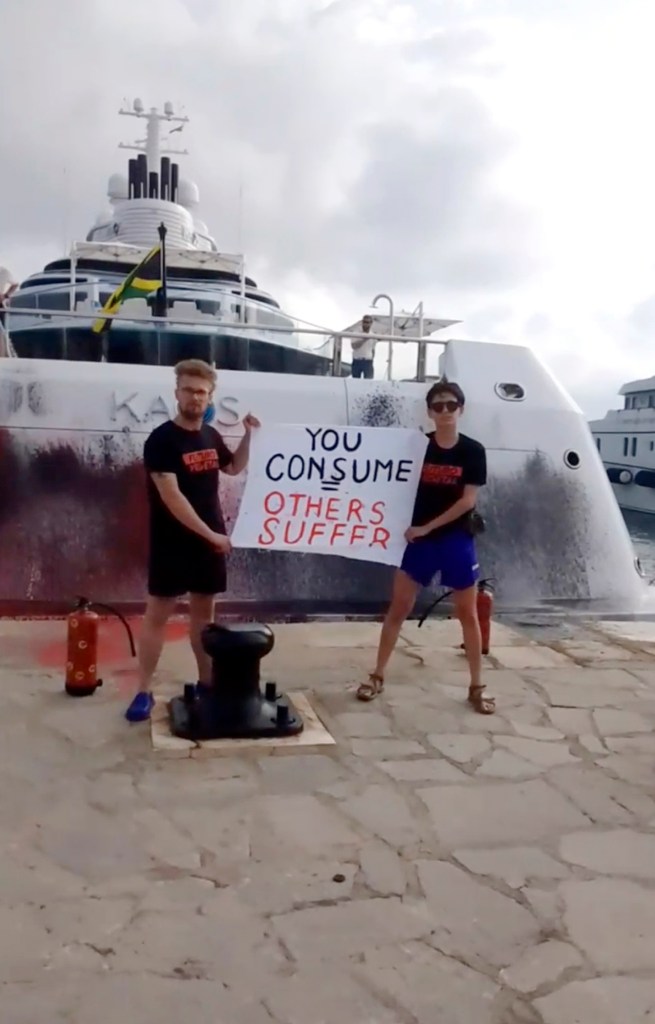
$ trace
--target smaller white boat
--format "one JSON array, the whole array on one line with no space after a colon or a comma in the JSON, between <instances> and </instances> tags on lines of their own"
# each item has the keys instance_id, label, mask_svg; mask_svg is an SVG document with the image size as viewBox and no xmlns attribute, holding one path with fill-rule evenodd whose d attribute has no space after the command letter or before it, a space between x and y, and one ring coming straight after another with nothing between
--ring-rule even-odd
<instances>
[{"instance_id":1,"label":"smaller white boat","mask_svg":"<svg viewBox=\"0 0 655 1024\"><path fill-rule=\"evenodd\" d=\"M609 410L603 418L589 422L589 426L618 503L622 510L655 514L655 377L625 383L618 393L623 397L623 409Z\"/></svg>"}]
</instances>

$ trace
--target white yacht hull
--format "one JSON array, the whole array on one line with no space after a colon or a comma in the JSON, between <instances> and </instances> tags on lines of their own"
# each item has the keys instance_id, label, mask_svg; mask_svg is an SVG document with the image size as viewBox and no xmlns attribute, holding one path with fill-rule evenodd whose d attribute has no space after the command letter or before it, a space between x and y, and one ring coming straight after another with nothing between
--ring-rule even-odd
<instances>
[{"instance_id":1,"label":"white yacht hull","mask_svg":"<svg viewBox=\"0 0 655 1024\"><path fill-rule=\"evenodd\" d=\"M0 510L0 612L65 609L77 594L126 606L141 606L145 596L146 516L142 450L147 433L174 412L173 371L168 367L21 359L0 359L0 452L7 495ZM580 602L622 611L639 606L645 587L635 568L632 544L588 428L579 409L530 350L521 347L459 341L447 343L439 370L462 386L468 399L461 430L486 444L490 477L480 502L489 527L478 543L482 574L496 578L499 603L523 607L544 602ZM216 424L231 445L238 442L241 417L251 409L264 422L425 427L425 384L232 371L219 374ZM389 596L392 572L385 567L327 556L238 551L230 557L228 590L222 601L225 611L247 609L254 614L279 615L376 613L382 609ZM229 528L238 510L244 479L225 478L221 495ZM521 386L525 395L518 401L501 398L503 382Z\"/></svg>"}]
</instances>

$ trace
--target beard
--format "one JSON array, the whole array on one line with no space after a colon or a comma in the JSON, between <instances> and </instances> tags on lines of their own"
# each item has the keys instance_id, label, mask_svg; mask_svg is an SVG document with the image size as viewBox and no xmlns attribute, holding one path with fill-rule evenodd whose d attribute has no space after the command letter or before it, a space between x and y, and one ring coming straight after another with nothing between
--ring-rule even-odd
<instances>
[{"instance_id":1,"label":"beard","mask_svg":"<svg viewBox=\"0 0 655 1024\"><path fill-rule=\"evenodd\" d=\"M181 419L188 423L202 423L204 412L203 410L195 410L183 409L178 404L178 413Z\"/></svg>"}]
</instances>

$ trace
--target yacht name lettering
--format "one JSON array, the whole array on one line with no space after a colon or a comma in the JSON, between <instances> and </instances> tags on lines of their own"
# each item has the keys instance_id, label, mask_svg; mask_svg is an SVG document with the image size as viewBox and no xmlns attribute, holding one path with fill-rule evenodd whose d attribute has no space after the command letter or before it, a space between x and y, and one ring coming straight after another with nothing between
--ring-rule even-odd
<instances>
[{"instance_id":1,"label":"yacht name lettering","mask_svg":"<svg viewBox=\"0 0 655 1024\"><path fill-rule=\"evenodd\" d=\"M175 401L160 394L153 395L145 395L141 392L124 390L124 392L112 391L110 417L113 423L127 415L133 422L142 423L157 419L165 420L175 415ZM239 399L235 396L226 395L220 398L216 403L216 413L213 421L223 426L232 426L237 424L241 418L238 407Z\"/></svg>"},{"instance_id":2,"label":"yacht name lettering","mask_svg":"<svg viewBox=\"0 0 655 1024\"><path fill-rule=\"evenodd\" d=\"M112 410L110 417L114 422L118 417L119 411L124 409L132 416L135 421L140 422L142 417L138 413L132 406L132 401L138 398L138 392L134 392L119 400L115 391L112 394Z\"/></svg>"},{"instance_id":3,"label":"yacht name lettering","mask_svg":"<svg viewBox=\"0 0 655 1024\"><path fill-rule=\"evenodd\" d=\"M235 425L240 421L241 417L238 407L239 403L239 399L235 396L226 396L219 398L216 407L216 421L225 426L230 426ZM224 418L226 414L228 418Z\"/></svg>"}]
</instances>

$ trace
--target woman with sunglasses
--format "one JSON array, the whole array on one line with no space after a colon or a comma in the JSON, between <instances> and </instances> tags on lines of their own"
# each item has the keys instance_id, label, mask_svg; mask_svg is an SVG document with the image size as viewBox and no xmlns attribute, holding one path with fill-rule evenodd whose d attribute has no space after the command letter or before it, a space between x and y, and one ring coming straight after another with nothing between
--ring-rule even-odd
<instances>
[{"instance_id":1,"label":"woman with sunglasses","mask_svg":"<svg viewBox=\"0 0 655 1024\"><path fill-rule=\"evenodd\" d=\"M408 542L400 568L396 571L391 602L382 627L375 669L359 687L357 695L360 700L371 701L383 690L385 669L395 647L402 625L413 609L420 586L427 587L439 572L441 586L452 590L456 613L462 625L464 644L470 670L469 704L481 714L494 714L495 699L484 695L484 685L481 681L482 647L477 611L477 584L479 568L470 516L475 507L478 488L486 483L486 451L482 444L458 431L458 422L465 404L465 395L457 384L442 379L431 386L426 396L427 412L436 429L428 434L428 442L415 501L412 522L405 535Z\"/></svg>"}]
</instances>

